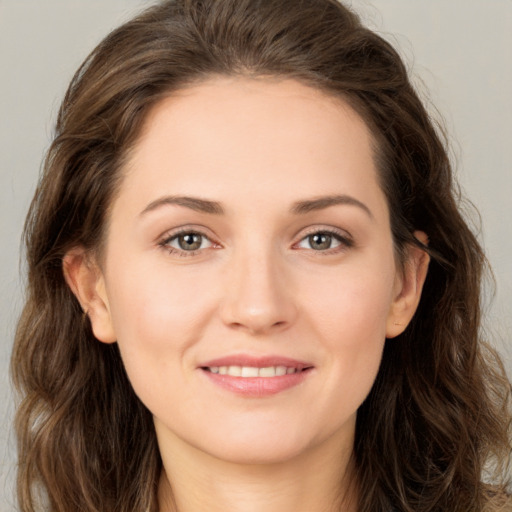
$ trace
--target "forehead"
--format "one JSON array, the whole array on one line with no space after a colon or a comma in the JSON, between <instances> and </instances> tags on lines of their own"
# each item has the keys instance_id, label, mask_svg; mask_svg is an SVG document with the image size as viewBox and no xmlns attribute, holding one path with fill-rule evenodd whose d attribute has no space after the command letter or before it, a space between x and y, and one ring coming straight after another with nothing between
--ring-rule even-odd
<instances>
[{"instance_id":1,"label":"forehead","mask_svg":"<svg viewBox=\"0 0 512 512\"><path fill-rule=\"evenodd\" d=\"M330 131L340 144L339 134L349 143L352 138L349 132L353 133L355 137L363 136L370 145L372 141L371 133L361 117L339 96L334 96L295 80L275 77L229 77L219 76L174 92L154 106L147 115L137 146L142 146L158 132L169 131L174 127L186 136L189 129L193 130L195 137L203 142L211 141L218 143L223 136L235 141L239 138L252 138L255 145L263 135L273 129L283 129L275 143L286 143L285 135L294 133L292 138L303 136L313 140L314 135L321 130ZM350 129L341 134L338 128L345 128L350 123ZM236 130L243 127L242 132Z\"/></svg>"},{"instance_id":2,"label":"forehead","mask_svg":"<svg viewBox=\"0 0 512 512\"><path fill-rule=\"evenodd\" d=\"M137 198L149 202L155 194L193 194L228 202L238 198L242 204L255 198L291 202L298 197L339 193L359 194L369 200L382 200L375 167L372 136L367 126L357 113L344 101L294 80L261 78L218 77L176 92L159 102L148 114L142 132L129 158L123 187L136 191Z\"/></svg>"}]
</instances>

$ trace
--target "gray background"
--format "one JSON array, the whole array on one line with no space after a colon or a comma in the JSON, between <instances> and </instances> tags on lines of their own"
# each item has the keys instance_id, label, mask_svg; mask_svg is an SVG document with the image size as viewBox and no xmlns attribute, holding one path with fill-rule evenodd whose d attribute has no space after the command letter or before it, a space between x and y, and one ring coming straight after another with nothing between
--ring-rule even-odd
<instances>
[{"instance_id":1,"label":"gray background","mask_svg":"<svg viewBox=\"0 0 512 512\"><path fill-rule=\"evenodd\" d=\"M432 0L419 2L408 0L352 0L352 4L362 15L364 20L399 47L414 75L423 96L432 100L444 117L453 145L453 159L464 191L477 207L482 217L481 239L485 246L497 279L497 292L486 317L488 331L505 358L508 370L512 375L512 351L509 347L512 333L512 178L511 168L512 152L512 0ZM25 214L38 177L42 156L50 141L55 114L66 87L74 71L92 48L108 31L150 2L139 0L0 0L0 240L2 244L0 254L0 512L13 511L14 439L11 427L13 409L8 369L13 334L23 295L19 264L20 235Z\"/></svg>"}]
</instances>

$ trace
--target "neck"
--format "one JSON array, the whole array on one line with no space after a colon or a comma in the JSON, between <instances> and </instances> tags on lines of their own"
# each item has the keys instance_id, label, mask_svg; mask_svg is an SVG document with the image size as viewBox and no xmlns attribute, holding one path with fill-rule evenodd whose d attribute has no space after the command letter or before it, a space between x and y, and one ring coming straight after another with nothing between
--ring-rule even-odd
<instances>
[{"instance_id":1,"label":"neck","mask_svg":"<svg viewBox=\"0 0 512 512\"><path fill-rule=\"evenodd\" d=\"M357 495L351 469L351 450L332 450L331 443L323 444L287 461L269 464L241 464L217 459L188 446L180 451L173 442L173 451L161 450L164 469L162 473L159 491L160 512L198 512L206 510L210 512L261 512L310 512L314 511L333 512L356 512Z\"/></svg>"}]
</instances>

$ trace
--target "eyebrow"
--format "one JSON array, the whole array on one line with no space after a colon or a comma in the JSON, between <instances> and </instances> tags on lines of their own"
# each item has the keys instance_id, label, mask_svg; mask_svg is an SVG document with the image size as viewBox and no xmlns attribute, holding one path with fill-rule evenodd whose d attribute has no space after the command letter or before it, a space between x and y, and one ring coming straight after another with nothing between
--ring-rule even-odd
<instances>
[{"instance_id":1,"label":"eyebrow","mask_svg":"<svg viewBox=\"0 0 512 512\"><path fill-rule=\"evenodd\" d=\"M297 201L292 206L290 210L294 215L303 215L313 211L317 211L338 205L344 205L355 206L361 209L372 219L374 218L370 209L363 203L354 197L347 195L329 195L318 197L313 199ZM222 215L225 213L223 207L219 202L190 196L164 196L153 201L142 211L140 215L153 211L165 205L175 205L185 207L198 212L217 215Z\"/></svg>"},{"instance_id":2,"label":"eyebrow","mask_svg":"<svg viewBox=\"0 0 512 512\"><path fill-rule=\"evenodd\" d=\"M294 204L291 209L292 213L301 215L314 211L325 209L332 206L339 205L347 205L361 208L372 220L374 217L370 209L363 203L354 197L347 195L330 195L328 196L323 196L310 200L299 201Z\"/></svg>"},{"instance_id":3,"label":"eyebrow","mask_svg":"<svg viewBox=\"0 0 512 512\"><path fill-rule=\"evenodd\" d=\"M141 213L141 216L164 205L175 205L184 207L203 213L218 215L224 214L224 210L219 202L188 196L165 196L150 203Z\"/></svg>"}]
</instances>

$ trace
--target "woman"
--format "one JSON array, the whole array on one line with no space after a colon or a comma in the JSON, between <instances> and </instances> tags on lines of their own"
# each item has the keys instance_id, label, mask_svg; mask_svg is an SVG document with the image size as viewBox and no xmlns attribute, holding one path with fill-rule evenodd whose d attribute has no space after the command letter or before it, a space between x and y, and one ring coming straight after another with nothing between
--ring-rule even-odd
<instances>
[{"instance_id":1,"label":"woman","mask_svg":"<svg viewBox=\"0 0 512 512\"><path fill-rule=\"evenodd\" d=\"M446 149L410 83L401 60L388 43L362 26L355 14L333 0L180 0L161 3L113 32L95 50L74 77L60 111L56 133L26 225L29 286L27 302L18 329L12 363L14 379L22 395L17 420L20 460L18 491L21 510L84 511L311 510L376 511L493 511L507 508L505 473L510 447L509 385L498 357L479 340L479 294L485 256L459 212Z\"/></svg>"}]
</instances>

